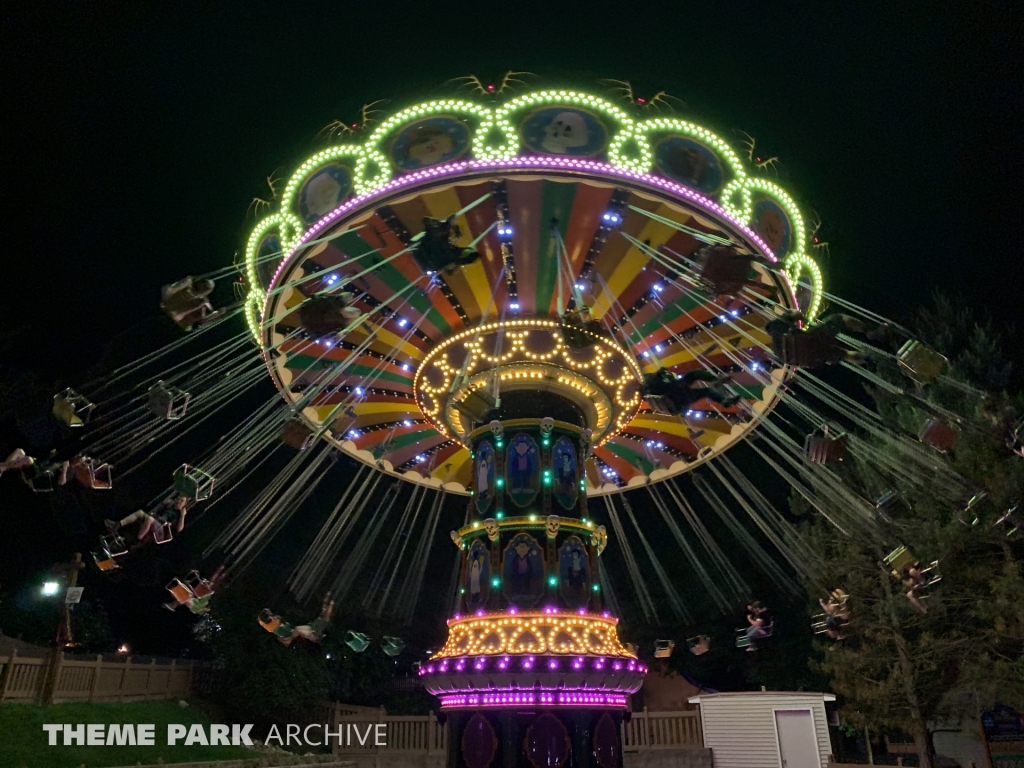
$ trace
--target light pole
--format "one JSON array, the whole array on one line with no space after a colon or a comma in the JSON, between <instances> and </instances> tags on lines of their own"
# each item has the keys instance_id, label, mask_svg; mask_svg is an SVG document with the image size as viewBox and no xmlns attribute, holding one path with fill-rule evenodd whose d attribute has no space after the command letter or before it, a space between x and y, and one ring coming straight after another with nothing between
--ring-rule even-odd
<instances>
[{"instance_id":1,"label":"light pole","mask_svg":"<svg viewBox=\"0 0 1024 768\"><path fill-rule=\"evenodd\" d=\"M65 599L60 606L60 617L46 685L44 689L44 703L49 704L53 703L63 649L71 639L70 618L70 609L65 591ZM72 561L55 567L55 572L63 572L67 577L67 585L68 589L76 587L79 572L84 568L81 553L75 553ZM43 595L55 595L59 590L59 582L52 580L43 583Z\"/></svg>"}]
</instances>

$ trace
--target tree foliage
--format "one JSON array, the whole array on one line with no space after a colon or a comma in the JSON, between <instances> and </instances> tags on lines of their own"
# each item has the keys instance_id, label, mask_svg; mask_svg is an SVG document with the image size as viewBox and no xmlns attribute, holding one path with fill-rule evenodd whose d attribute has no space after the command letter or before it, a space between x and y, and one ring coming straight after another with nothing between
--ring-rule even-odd
<instances>
[{"instance_id":1,"label":"tree foliage","mask_svg":"<svg viewBox=\"0 0 1024 768\"><path fill-rule=\"evenodd\" d=\"M997 702L1024 707L1024 532L1010 533L1010 526L996 521L1009 507L1024 500L1024 462L1006 447L1007 423L1022 412L1020 399L1004 389L1013 374L992 328L940 296L934 309L919 314L919 337L950 359L949 378L912 393L913 397L895 397L876 390L879 409L894 431L915 432L924 419L935 414L958 426L962 437L948 457L935 454L935 471L963 477L962 496L955 498L931 484L914 487L894 476L880 477L876 468L850 462L842 470L847 482L862 489L875 488L881 479L899 493L899 503L889 511L885 529L926 564L937 560L942 579L925 593L926 614L917 610L906 597L906 588L882 567L883 550L862 540L846 536L818 517L808 525L807 534L826 564L825 577L830 587L842 587L849 595L855 619L846 640L821 642L814 666L830 677L832 687L842 698L844 719L857 726L904 731L914 736L923 765L930 765L929 723L977 717L980 709ZM882 369L879 375L907 386L898 371ZM969 497L986 494L968 513L963 512ZM794 501L794 511L806 512L803 502ZM892 450L882 440L873 450Z\"/></svg>"}]
</instances>

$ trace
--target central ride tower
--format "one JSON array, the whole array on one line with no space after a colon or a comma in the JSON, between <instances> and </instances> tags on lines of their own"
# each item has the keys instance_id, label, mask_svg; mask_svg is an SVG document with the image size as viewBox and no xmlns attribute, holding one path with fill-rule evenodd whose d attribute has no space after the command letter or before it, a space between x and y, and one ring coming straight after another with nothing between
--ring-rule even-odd
<instances>
[{"instance_id":1,"label":"central ride tower","mask_svg":"<svg viewBox=\"0 0 1024 768\"><path fill-rule=\"evenodd\" d=\"M449 636L443 648L419 669L425 688L438 698L449 724L450 764L453 768L520 767L550 765L621 767L619 729L631 694L639 690L646 669L618 638L616 617L608 610L602 592L599 558L607 543L607 530L586 518L586 482L581 473L591 451L592 430L548 417L496 420L469 433L474 465L474 494L471 502L472 522L450 535L462 553L456 613L448 620ZM565 413L581 413L567 402Z\"/></svg>"}]
</instances>

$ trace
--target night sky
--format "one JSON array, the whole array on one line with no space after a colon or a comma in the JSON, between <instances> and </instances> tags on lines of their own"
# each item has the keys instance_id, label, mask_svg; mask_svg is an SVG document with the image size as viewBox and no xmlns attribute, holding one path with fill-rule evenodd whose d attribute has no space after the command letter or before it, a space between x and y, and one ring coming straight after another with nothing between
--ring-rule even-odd
<instances>
[{"instance_id":1,"label":"night sky","mask_svg":"<svg viewBox=\"0 0 1024 768\"><path fill-rule=\"evenodd\" d=\"M145 345L158 319L158 290L163 283L230 264L254 220L245 213L253 196L266 197L265 176L284 176L325 142L316 133L333 119L356 120L361 104L385 97L393 111L425 97L459 93L446 79L473 73L492 81L510 69L535 72L531 84L574 87L609 94L600 78L629 79L640 96L664 90L686 103L676 113L738 140L740 129L757 138L760 152L780 157L779 180L808 211L817 211L832 255L823 265L829 290L901 320L937 288L958 295L1002 324L1015 323L1024 275L1016 236L1024 171L1020 104L1024 101L1019 24L1010 2L954 4L911 11L817 3L779 12L771 4L665 3L504 5L303 3L42 3L15 3L4 8L3 84L5 156L2 319L0 338L6 371L35 372L42 380L75 382L118 336ZM25 505L24 488L5 477L0 487L0 519L14 520ZM65 557L60 538L31 537L31 547L53 546L44 557ZM0 539L2 560L24 545L18 534ZM22 437L5 433L0 448L10 450Z\"/></svg>"}]
</instances>

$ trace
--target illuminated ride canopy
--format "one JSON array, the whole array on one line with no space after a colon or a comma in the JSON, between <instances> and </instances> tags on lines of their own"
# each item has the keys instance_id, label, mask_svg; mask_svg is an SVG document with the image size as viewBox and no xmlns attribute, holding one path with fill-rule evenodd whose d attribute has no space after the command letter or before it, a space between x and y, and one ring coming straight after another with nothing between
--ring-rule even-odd
<instances>
[{"instance_id":1,"label":"illuminated ride canopy","mask_svg":"<svg viewBox=\"0 0 1024 768\"><path fill-rule=\"evenodd\" d=\"M684 472L738 440L774 403L789 370L774 367L765 350L765 308L798 308L811 317L819 310L821 274L809 256L806 227L794 202L779 186L752 174L726 142L695 124L668 117L640 119L605 99L568 91L544 91L519 96L501 104L447 99L405 109L381 123L363 141L327 147L301 165L284 187L280 210L257 223L247 245L248 315L276 384L313 431L369 465L455 493L469 493L474 484L469 435L483 416L473 392L500 397L495 419L550 417L589 432L594 447L585 464L586 494L598 495ZM739 402L725 407L701 398L679 416L654 413L640 394L641 379L661 366L680 374L698 370L730 371ZM777 267L756 266L753 285L737 296L711 296L680 268L708 243L726 242ZM478 261L428 275L414 256L426 220L455 218L457 245L479 251ZM331 337L312 337L303 327L300 304L344 288L354 303L352 322ZM563 331L582 304L600 332L581 343Z\"/></svg>"}]
</instances>

